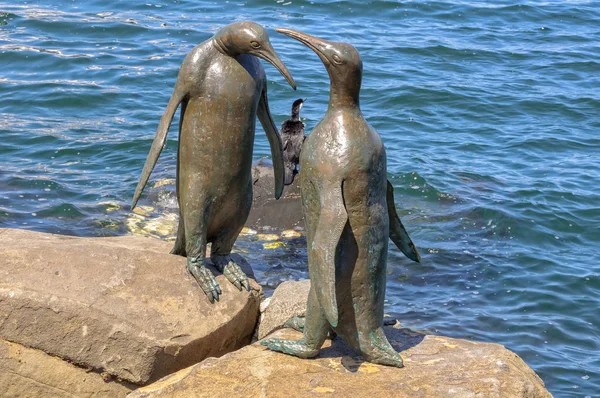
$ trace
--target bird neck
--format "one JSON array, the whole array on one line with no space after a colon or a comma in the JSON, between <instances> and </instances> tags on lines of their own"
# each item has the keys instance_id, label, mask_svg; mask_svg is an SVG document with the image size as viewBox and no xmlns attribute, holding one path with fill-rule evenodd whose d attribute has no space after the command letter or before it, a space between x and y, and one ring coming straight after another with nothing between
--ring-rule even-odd
<instances>
[{"instance_id":1,"label":"bird neck","mask_svg":"<svg viewBox=\"0 0 600 398\"><path fill-rule=\"evenodd\" d=\"M232 37L229 31L225 29L222 29L213 36L212 41L213 47L219 52L225 55L230 56L235 56L240 54L234 50L235 48Z\"/></svg>"},{"instance_id":2,"label":"bird neck","mask_svg":"<svg viewBox=\"0 0 600 398\"><path fill-rule=\"evenodd\" d=\"M337 71L328 67L327 69L330 79L330 97L329 106L330 108L345 107L359 107L359 98L362 79L362 68L351 69L347 70Z\"/></svg>"},{"instance_id":3,"label":"bird neck","mask_svg":"<svg viewBox=\"0 0 600 398\"><path fill-rule=\"evenodd\" d=\"M292 108L291 118L290 120L294 122L300 121L299 120L299 114L300 110L296 108L294 108L293 110Z\"/></svg>"},{"instance_id":4,"label":"bird neck","mask_svg":"<svg viewBox=\"0 0 600 398\"><path fill-rule=\"evenodd\" d=\"M359 92L360 88L353 90L345 86L341 86L332 81L330 88L329 108L354 107L360 107Z\"/></svg>"}]
</instances>

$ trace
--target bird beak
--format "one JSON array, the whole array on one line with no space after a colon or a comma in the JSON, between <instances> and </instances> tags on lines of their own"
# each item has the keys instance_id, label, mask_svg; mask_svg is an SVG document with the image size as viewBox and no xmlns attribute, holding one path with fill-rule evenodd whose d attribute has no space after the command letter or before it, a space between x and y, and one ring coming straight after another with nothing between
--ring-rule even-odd
<instances>
[{"instance_id":1,"label":"bird beak","mask_svg":"<svg viewBox=\"0 0 600 398\"><path fill-rule=\"evenodd\" d=\"M264 46L263 49L259 50L255 55L265 60L270 63L279 70L279 71L287 80L292 88L296 91L296 85L290 73L277 54L270 44L268 46Z\"/></svg>"},{"instance_id":2,"label":"bird beak","mask_svg":"<svg viewBox=\"0 0 600 398\"><path fill-rule=\"evenodd\" d=\"M330 44L328 41L294 30L285 28L276 28L275 30L299 41L314 51L321 59L327 66L330 62L325 56L323 52Z\"/></svg>"}]
</instances>

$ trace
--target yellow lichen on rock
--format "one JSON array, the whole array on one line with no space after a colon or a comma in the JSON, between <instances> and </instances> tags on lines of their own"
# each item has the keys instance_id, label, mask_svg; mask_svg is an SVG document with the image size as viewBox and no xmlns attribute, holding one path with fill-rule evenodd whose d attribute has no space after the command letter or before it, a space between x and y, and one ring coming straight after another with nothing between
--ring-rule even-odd
<instances>
[{"instance_id":1,"label":"yellow lichen on rock","mask_svg":"<svg viewBox=\"0 0 600 398\"><path fill-rule=\"evenodd\" d=\"M257 235L257 231L247 227L244 227L240 233L240 235L246 236L249 235Z\"/></svg>"},{"instance_id":2,"label":"yellow lichen on rock","mask_svg":"<svg viewBox=\"0 0 600 398\"><path fill-rule=\"evenodd\" d=\"M113 201L106 201L102 202L99 202L98 205L106 206L105 207L106 212L110 212L114 211L119 210L123 207L117 203Z\"/></svg>"},{"instance_id":3,"label":"yellow lichen on rock","mask_svg":"<svg viewBox=\"0 0 600 398\"><path fill-rule=\"evenodd\" d=\"M283 230L281 234L281 238L290 239L299 238L303 236L301 232L293 230Z\"/></svg>"},{"instance_id":4,"label":"yellow lichen on rock","mask_svg":"<svg viewBox=\"0 0 600 398\"><path fill-rule=\"evenodd\" d=\"M176 234L178 223L178 215L174 213L167 213L155 218L149 219L139 214L131 213L125 222L131 235L157 237L167 239L171 238Z\"/></svg>"},{"instance_id":5,"label":"yellow lichen on rock","mask_svg":"<svg viewBox=\"0 0 600 398\"><path fill-rule=\"evenodd\" d=\"M153 186L154 189L164 186L169 185L175 185L176 181L175 179L160 179L155 182Z\"/></svg>"},{"instance_id":6,"label":"yellow lichen on rock","mask_svg":"<svg viewBox=\"0 0 600 398\"><path fill-rule=\"evenodd\" d=\"M150 217L152 212L156 211L153 207L149 206L141 205L143 206L138 206L133 209L132 212L138 215L140 215L146 217Z\"/></svg>"},{"instance_id":7,"label":"yellow lichen on rock","mask_svg":"<svg viewBox=\"0 0 600 398\"><path fill-rule=\"evenodd\" d=\"M380 369L381 365L377 365L372 363L366 362L364 362L359 366L358 371L362 373L375 373L380 372Z\"/></svg>"},{"instance_id":8,"label":"yellow lichen on rock","mask_svg":"<svg viewBox=\"0 0 600 398\"><path fill-rule=\"evenodd\" d=\"M319 393L324 393L335 392L335 389L328 387L320 387L320 386L315 388L311 391Z\"/></svg>"},{"instance_id":9,"label":"yellow lichen on rock","mask_svg":"<svg viewBox=\"0 0 600 398\"><path fill-rule=\"evenodd\" d=\"M148 221L144 229L150 232L153 232L161 236L165 236L172 235L176 234L178 223L178 215L174 213L168 213L161 216L152 219Z\"/></svg>"},{"instance_id":10,"label":"yellow lichen on rock","mask_svg":"<svg viewBox=\"0 0 600 398\"><path fill-rule=\"evenodd\" d=\"M279 236L275 234L258 234L256 235L258 239L258 240L267 241L275 241L279 240Z\"/></svg>"},{"instance_id":11,"label":"yellow lichen on rock","mask_svg":"<svg viewBox=\"0 0 600 398\"><path fill-rule=\"evenodd\" d=\"M263 243L263 248L269 250L271 250L285 247L285 243L281 241L273 241L275 242Z\"/></svg>"}]
</instances>

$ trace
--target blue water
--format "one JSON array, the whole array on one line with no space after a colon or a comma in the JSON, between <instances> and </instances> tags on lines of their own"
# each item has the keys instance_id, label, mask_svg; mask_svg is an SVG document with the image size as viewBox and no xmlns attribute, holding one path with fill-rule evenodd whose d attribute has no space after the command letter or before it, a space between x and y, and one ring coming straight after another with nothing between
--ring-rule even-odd
<instances>
[{"instance_id":1,"label":"blue water","mask_svg":"<svg viewBox=\"0 0 600 398\"><path fill-rule=\"evenodd\" d=\"M272 43L300 86L295 93L273 67L264 63L268 75L271 110L278 125L287 117L293 99L308 97L302 114L309 132L325 111L328 98L328 77L318 57L297 42L273 31L275 27L290 27L329 39L353 42L363 57L364 71L361 104L365 116L384 138L388 156L388 169L402 218L423 256L423 265L411 263L394 248L390 249L386 311L410 328L462 338L500 343L515 351L538 373L555 396L600 396L600 258L600 2L594 1L329 1L272 0L123 2L106 0L96 1L0 3L0 226L87 236L126 234L130 201L160 117L169 99L180 63L189 50L231 21L251 19L268 27ZM268 288L287 278L306 277L306 252L298 246L260 252L254 242L241 239L238 248L249 251L260 282ZM174 178L177 134L174 129L152 179ZM142 202L160 211L173 211L174 199L146 196ZM267 140L258 126L255 158L269 155Z\"/></svg>"}]
</instances>

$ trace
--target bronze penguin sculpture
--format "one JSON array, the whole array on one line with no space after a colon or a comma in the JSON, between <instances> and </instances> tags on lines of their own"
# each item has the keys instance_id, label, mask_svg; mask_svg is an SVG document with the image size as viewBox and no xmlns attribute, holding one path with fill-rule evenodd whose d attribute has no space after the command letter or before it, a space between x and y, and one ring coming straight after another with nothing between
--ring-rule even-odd
<instances>
[{"instance_id":1,"label":"bronze penguin sculpture","mask_svg":"<svg viewBox=\"0 0 600 398\"><path fill-rule=\"evenodd\" d=\"M300 111L306 99L297 99L292 105L290 119L283 122L280 129L280 134L283 144L283 158L285 174L284 184L289 185L293 183L294 178L297 173L297 166L298 164L302 146L305 139L304 131L305 127L304 123L299 118Z\"/></svg>"},{"instance_id":2,"label":"bronze penguin sculpture","mask_svg":"<svg viewBox=\"0 0 600 398\"><path fill-rule=\"evenodd\" d=\"M304 144L300 161L300 181L303 209L307 232L308 259L311 284L304 327L304 338L297 341L277 339L264 340L262 344L273 350L305 358L317 356L330 328L368 361L381 364L402 367L402 359L387 340L383 330L383 310L386 282L388 235L404 254L418 263L421 258L396 213L393 196L393 188L387 179L385 150L380 136L365 120L359 108L359 94L362 76L362 61L356 49L351 44L327 41L289 29L275 29L310 47L324 63L331 81L329 106L323 118L309 134Z\"/></svg>"},{"instance_id":3,"label":"bronze penguin sculpture","mask_svg":"<svg viewBox=\"0 0 600 398\"><path fill-rule=\"evenodd\" d=\"M295 84L290 74L273 49L265 29L259 24L246 21L233 23L222 28L211 38L192 49L181 65L173 93L161 119L132 201L134 208L162 150L175 111L181 103L176 187L180 213L177 237L172 253L187 257L187 267L212 303L218 299L221 290L214 277L204 263L207 243L211 242L211 261L238 289L251 289L247 277L230 256L231 249L247 218L252 202L251 168L256 119L257 115L270 142L275 176L275 198L282 194L284 175L282 157L282 144L268 106L266 76L257 56L273 64L295 89Z\"/></svg>"}]
</instances>

